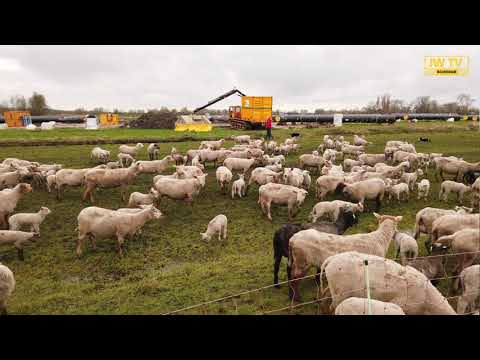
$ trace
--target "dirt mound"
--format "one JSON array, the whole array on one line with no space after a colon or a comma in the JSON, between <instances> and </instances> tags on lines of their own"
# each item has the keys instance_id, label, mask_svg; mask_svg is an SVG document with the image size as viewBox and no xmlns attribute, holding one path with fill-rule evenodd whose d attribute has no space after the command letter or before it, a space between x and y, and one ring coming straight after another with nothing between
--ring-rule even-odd
<instances>
[{"instance_id":1,"label":"dirt mound","mask_svg":"<svg viewBox=\"0 0 480 360\"><path fill-rule=\"evenodd\" d=\"M142 115L138 118L129 122L129 126L133 128L155 128L170 129L174 129L178 114L173 112L167 111L156 111L154 112L149 112Z\"/></svg>"}]
</instances>

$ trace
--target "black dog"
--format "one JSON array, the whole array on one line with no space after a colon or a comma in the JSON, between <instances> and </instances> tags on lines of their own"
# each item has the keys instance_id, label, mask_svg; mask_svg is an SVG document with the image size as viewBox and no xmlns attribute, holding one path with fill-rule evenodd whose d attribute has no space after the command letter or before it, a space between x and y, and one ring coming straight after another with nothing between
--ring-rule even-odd
<instances>
[{"instance_id":1,"label":"black dog","mask_svg":"<svg viewBox=\"0 0 480 360\"><path fill-rule=\"evenodd\" d=\"M430 142L432 141L428 138L424 138L420 137L418 140L418 141L423 142Z\"/></svg>"},{"instance_id":2,"label":"black dog","mask_svg":"<svg viewBox=\"0 0 480 360\"><path fill-rule=\"evenodd\" d=\"M471 171L471 170L464 173L464 179L463 179L467 184L472 185L476 180L476 179L480 177L480 172L478 171Z\"/></svg>"},{"instance_id":3,"label":"black dog","mask_svg":"<svg viewBox=\"0 0 480 360\"><path fill-rule=\"evenodd\" d=\"M300 135L300 133L293 133L292 132L291 137L299 137Z\"/></svg>"}]
</instances>

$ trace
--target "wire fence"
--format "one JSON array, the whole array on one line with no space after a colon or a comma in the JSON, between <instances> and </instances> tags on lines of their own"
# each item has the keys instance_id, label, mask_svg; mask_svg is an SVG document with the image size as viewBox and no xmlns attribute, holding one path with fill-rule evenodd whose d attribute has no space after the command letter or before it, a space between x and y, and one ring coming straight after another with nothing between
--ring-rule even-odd
<instances>
[{"instance_id":1,"label":"wire fence","mask_svg":"<svg viewBox=\"0 0 480 360\"><path fill-rule=\"evenodd\" d=\"M257 293L270 288L284 284L290 284L297 281L314 278L318 278L319 274L313 274L272 284L257 288L237 293L223 297L174 310L163 314L164 315L173 315L195 309L202 308L202 313L207 314L206 306L212 304L221 303L226 301L232 299L236 309L236 313L238 313L238 307L236 299L249 294ZM287 311L291 312L295 309L310 305L317 305L317 314L321 314L320 305L323 301L333 300L333 296L328 296L320 297L320 287L316 281L317 293L316 298L310 301L298 303L295 304L293 298L288 305L280 308L263 311L257 311L255 315L264 315L276 313L283 311ZM452 253L422 256L411 258L404 268L412 261L418 259L422 259L426 260L440 257L443 258L456 257L466 255L480 254L480 251L470 251L472 252ZM443 264L443 270L444 276L431 278L426 280L425 287L433 281L460 279L460 273L456 275L448 275L445 264ZM480 293L480 289L475 291L447 297L443 297L446 301L455 299L464 296ZM366 286L364 283L360 288L341 293L342 297L350 293L357 293L361 291L366 291ZM391 259L372 259L371 256L368 260L369 263L374 263L375 261L387 263L387 261L394 261ZM415 303L408 302L409 306L429 303L424 301ZM463 315L478 313L478 310L473 310ZM450 294L450 281L447 293ZM386 282L384 289L389 288ZM370 286L369 290L375 289ZM408 290L408 282L406 287ZM408 293L406 297L408 300Z\"/></svg>"}]
</instances>

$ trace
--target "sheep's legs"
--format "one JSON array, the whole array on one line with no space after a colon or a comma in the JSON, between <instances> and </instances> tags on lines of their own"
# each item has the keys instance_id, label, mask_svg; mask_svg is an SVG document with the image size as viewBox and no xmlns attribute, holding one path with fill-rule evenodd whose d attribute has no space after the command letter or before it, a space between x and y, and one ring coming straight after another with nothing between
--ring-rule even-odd
<instances>
[{"instance_id":1,"label":"sheep's legs","mask_svg":"<svg viewBox=\"0 0 480 360\"><path fill-rule=\"evenodd\" d=\"M18 258L20 261L24 261L24 252L22 248L17 248L17 254Z\"/></svg>"},{"instance_id":2,"label":"sheep's legs","mask_svg":"<svg viewBox=\"0 0 480 360\"><path fill-rule=\"evenodd\" d=\"M274 262L274 280L275 288L280 288L280 285L278 285L278 275L279 269L281 262L282 257L281 256L279 257L275 257ZM287 272L288 274L288 271Z\"/></svg>"},{"instance_id":3,"label":"sheep's legs","mask_svg":"<svg viewBox=\"0 0 480 360\"><path fill-rule=\"evenodd\" d=\"M119 256L122 257L123 257L123 248L124 238L121 234L117 233L118 246Z\"/></svg>"}]
</instances>

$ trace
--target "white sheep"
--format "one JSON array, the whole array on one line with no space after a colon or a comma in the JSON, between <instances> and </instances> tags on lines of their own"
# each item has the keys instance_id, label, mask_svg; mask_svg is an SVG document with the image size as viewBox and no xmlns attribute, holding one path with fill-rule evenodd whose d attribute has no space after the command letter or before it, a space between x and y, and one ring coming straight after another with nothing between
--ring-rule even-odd
<instances>
[{"instance_id":1,"label":"white sheep","mask_svg":"<svg viewBox=\"0 0 480 360\"><path fill-rule=\"evenodd\" d=\"M159 197L159 193L153 188L151 188L149 192L150 193L145 194L138 192L133 192L130 196L129 198L128 207L133 208L137 207L140 205L149 205L154 204L155 200Z\"/></svg>"},{"instance_id":2,"label":"white sheep","mask_svg":"<svg viewBox=\"0 0 480 360\"><path fill-rule=\"evenodd\" d=\"M430 187L430 183L428 179L422 179L418 184L417 182L418 195L417 199L420 200L418 199L424 198L424 200L427 200L429 193Z\"/></svg>"},{"instance_id":3,"label":"white sheep","mask_svg":"<svg viewBox=\"0 0 480 360\"><path fill-rule=\"evenodd\" d=\"M16 285L14 275L12 271L6 266L0 263L0 315L7 315L7 309L6 307L8 298L9 298L14 290Z\"/></svg>"},{"instance_id":4,"label":"white sheep","mask_svg":"<svg viewBox=\"0 0 480 360\"><path fill-rule=\"evenodd\" d=\"M22 226L29 226L31 232L35 232L40 234L40 225L44 220L47 215L52 212L46 207L41 207L37 213L18 213L10 217L8 221L10 230L20 230Z\"/></svg>"},{"instance_id":5,"label":"white sheep","mask_svg":"<svg viewBox=\"0 0 480 360\"><path fill-rule=\"evenodd\" d=\"M395 185L393 185L389 183L387 184L385 189L386 193L388 193L389 197L388 198L390 202L392 195L396 196L397 201L400 201L401 195L405 193L404 200L408 202L409 194L409 187L406 183L402 182Z\"/></svg>"},{"instance_id":6,"label":"white sheep","mask_svg":"<svg viewBox=\"0 0 480 360\"><path fill-rule=\"evenodd\" d=\"M228 221L226 215L220 214L213 218L209 223L206 232L200 233L202 240L208 242L214 234L218 234L218 240L221 240L222 236L225 241L227 237L227 223Z\"/></svg>"},{"instance_id":7,"label":"white sheep","mask_svg":"<svg viewBox=\"0 0 480 360\"><path fill-rule=\"evenodd\" d=\"M47 175L46 180L47 191L50 193L52 189L55 189L56 187L56 175L54 174L49 174L51 175Z\"/></svg>"},{"instance_id":8,"label":"white sheep","mask_svg":"<svg viewBox=\"0 0 480 360\"><path fill-rule=\"evenodd\" d=\"M397 232L394 237L395 250L397 259L399 256L402 265L406 265L406 259L412 258L416 258L418 255L418 245L416 240L411 236L405 233Z\"/></svg>"},{"instance_id":9,"label":"white sheep","mask_svg":"<svg viewBox=\"0 0 480 360\"><path fill-rule=\"evenodd\" d=\"M461 203L463 203L463 197L465 193L472 190L472 187L461 183L449 180L447 180L442 182L440 189L439 196L439 200L443 200L443 201L447 202L449 193L456 193L457 195L457 201Z\"/></svg>"},{"instance_id":10,"label":"white sheep","mask_svg":"<svg viewBox=\"0 0 480 360\"><path fill-rule=\"evenodd\" d=\"M117 156L121 167L127 167L134 162L135 162L135 160L130 154L124 153L119 153Z\"/></svg>"},{"instance_id":11,"label":"white sheep","mask_svg":"<svg viewBox=\"0 0 480 360\"><path fill-rule=\"evenodd\" d=\"M232 180L233 176L232 172L226 167L225 166L221 166L217 168L216 173L216 179L220 186L221 192L226 193L228 186Z\"/></svg>"},{"instance_id":12,"label":"white sheep","mask_svg":"<svg viewBox=\"0 0 480 360\"><path fill-rule=\"evenodd\" d=\"M238 179L233 182L232 187L231 196L232 194L232 199L234 199L235 195L238 195L240 198L246 194L246 183L244 179L244 174L238 174Z\"/></svg>"},{"instance_id":13,"label":"white sheep","mask_svg":"<svg viewBox=\"0 0 480 360\"><path fill-rule=\"evenodd\" d=\"M472 313L475 309L475 304L480 296L480 265L474 265L464 269L460 275L460 281L463 292L461 296L459 297L457 305L457 314L464 314L469 306Z\"/></svg>"},{"instance_id":14,"label":"white sheep","mask_svg":"<svg viewBox=\"0 0 480 360\"><path fill-rule=\"evenodd\" d=\"M323 201L318 203L314 206L310 215L310 220L314 223L320 218L326 214L332 222L336 222L340 213L341 209L345 210L349 210L355 213L363 212L363 203L357 203L357 204L340 200L335 200L333 201Z\"/></svg>"},{"instance_id":15,"label":"white sheep","mask_svg":"<svg viewBox=\"0 0 480 360\"><path fill-rule=\"evenodd\" d=\"M418 176L423 176L423 172L421 169L417 169L415 172L411 173L403 173L403 174L400 178L401 181L406 183L407 184L408 184L410 190L412 191L414 190L414 186L417 180Z\"/></svg>"}]
</instances>

